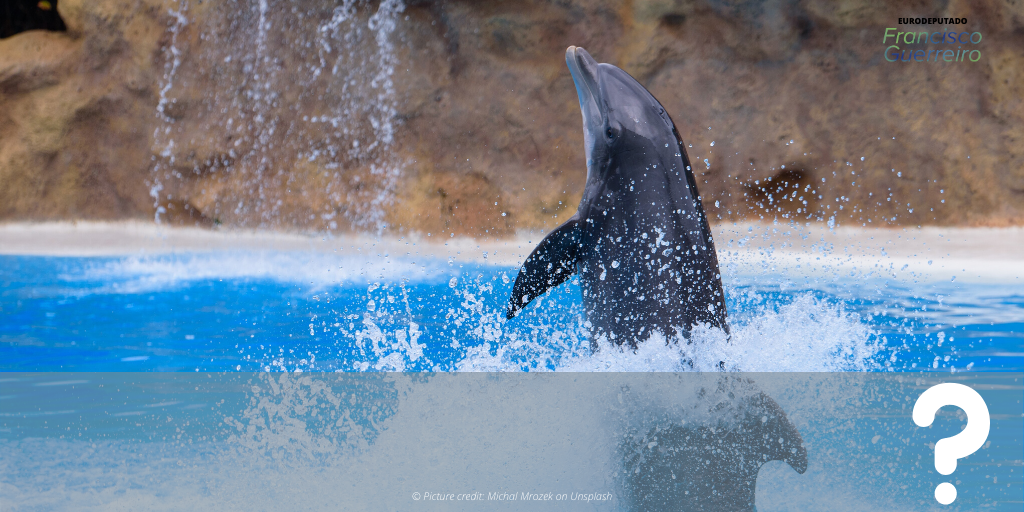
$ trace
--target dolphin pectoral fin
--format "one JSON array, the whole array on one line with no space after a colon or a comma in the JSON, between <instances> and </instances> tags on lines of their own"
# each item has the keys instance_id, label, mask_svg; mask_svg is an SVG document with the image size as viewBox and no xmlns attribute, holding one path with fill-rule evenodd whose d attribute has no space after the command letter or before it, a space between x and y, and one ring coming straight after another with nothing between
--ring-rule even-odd
<instances>
[{"instance_id":1,"label":"dolphin pectoral fin","mask_svg":"<svg viewBox=\"0 0 1024 512\"><path fill-rule=\"evenodd\" d=\"M525 261L516 278L506 313L506 318L511 319L531 301L548 290L562 283L575 273L580 243L579 212L546 236L537 246Z\"/></svg>"}]
</instances>

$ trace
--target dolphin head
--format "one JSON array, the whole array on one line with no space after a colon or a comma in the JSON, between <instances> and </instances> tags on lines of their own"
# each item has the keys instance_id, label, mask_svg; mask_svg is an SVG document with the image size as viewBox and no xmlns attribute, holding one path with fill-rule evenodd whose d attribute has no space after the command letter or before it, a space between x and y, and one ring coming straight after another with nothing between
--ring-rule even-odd
<instances>
[{"instance_id":1,"label":"dolphin head","mask_svg":"<svg viewBox=\"0 0 1024 512\"><path fill-rule=\"evenodd\" d=\"M681 144L672 121L660 103L636 80L618 67L605 63L599 63L583 48L571 46L566 50L566 61L575 84L582 113L588 173L588 186L595 180L601 180L613 164L615 156L629 154L654 144L658 147L677 147Z\"/></svg>"}]
</instances>

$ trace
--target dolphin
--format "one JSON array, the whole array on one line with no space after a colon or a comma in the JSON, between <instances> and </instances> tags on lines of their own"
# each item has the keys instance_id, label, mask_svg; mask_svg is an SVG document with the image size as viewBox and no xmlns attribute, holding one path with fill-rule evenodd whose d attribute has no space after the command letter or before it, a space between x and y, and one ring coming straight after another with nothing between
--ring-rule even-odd
<instances>
[{"instance_id":1,"label":"dolphin","mask_svg":"<svg viewBox=\"0 0 1024 512\"><path fill-rule=\"evenodd\" d=\"M546 236L526 259L516 278L505 315L510 320L534 299L578 273L592 349L597 349L601 340L634 348L656 331L668 337L674 334L688 336L694 325L705 324L728 331L726 307L715 248L685 146L669 114L653 95L635 79L615 65L596 62L583 48L569 46L565 58L575 85L582 113L588 177L579 207L571 218Z\"/></svg>"},{"instance_id":2,"label":"dolphin","mask_svg":"<svg viewBox=\"0 0 1024 512\"><path fill-rule=\"evenodd\" d=\"M630 511L755 511L756 478L762 466L769 461L783 461L801 475L808 469L808 451L798 430L775 400L762 392L755 391L745 396L735 395L727 388L714 391L702 390L701 397L713 405L707 417L696 421L662 421L647 429L646 433L630 432L624 437L619 449L623 457L624 500Z\"/></svg>"}]
</instances>

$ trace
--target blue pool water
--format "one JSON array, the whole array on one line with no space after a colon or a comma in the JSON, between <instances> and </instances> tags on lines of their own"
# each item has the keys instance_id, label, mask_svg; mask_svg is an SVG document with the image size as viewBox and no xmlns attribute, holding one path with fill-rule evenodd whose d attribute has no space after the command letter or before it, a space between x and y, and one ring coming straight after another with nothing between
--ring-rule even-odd
<instances>
[{"instance_id":1,"label":"blue pool water","mask_svg":"<svg viewBox=\"0 0 1024 512\"><path fill-rule=\"evenodd\" d=\"M1015 285L888 278L883 274L802 277L787 272L740 272L723 265L732 334L697 327L689 340L650 340L634 352L605 347L592 355L586 338L578 286L570 282L536 301L511 322L502 317L516 268L468 261L332 255L315 252L212 252L111 257L0 257L0 500L18 510L201 509L518 510L525 505L511 502L427 503L413 499L412 492L517 492L610 493L614 499L598 503L530 503L537 510L633 510L618 455L623 432L645 433L653 421L681 425L705 422L730 399L708 401L707 392L723 394L717 364L723 360L737 382L758 387L778 402L803 437L809 468L802 476L780 461L767 463L757 475L756 510L1019 510L1023 491L1024 296ZM966 420L955 408L943 408L932 428L918 428L909 418L916 396L937 382L963 382L981 392L993 418L987 446L964 460L952 478L936 474L931 460L935 440L957 434ZM955 483L961 495L951 508L938 506L931 493L943 480ZM700 485L700 470L690 468L686 485ZM449 374L398 372L394 370L456 372Z\"/></svg>"},{"instance_id":2,"label":"blue pool water","mask_svg":"<svg viewBox=\"0 0 1024 512\"><path fill-rule=\"evenodd\" d=\"M280 252L227 252L118 257L46 257L0 256L0 371L449 371L467 369L514 371L575 370L712 370L721 359L738 371L1019 371L1024 368L1024 292L1014 285L896 280L875 277L840 280L782 278L763 275L724 275L733 338L725 343L720 332L697 330L691 344L654 343L635 354L607 350L592 356L584 333L579 287L570 282L535 302L517 318L507 322L502 315L516 268L441 260L420 261Z\"/></svg>"}]
</instances>

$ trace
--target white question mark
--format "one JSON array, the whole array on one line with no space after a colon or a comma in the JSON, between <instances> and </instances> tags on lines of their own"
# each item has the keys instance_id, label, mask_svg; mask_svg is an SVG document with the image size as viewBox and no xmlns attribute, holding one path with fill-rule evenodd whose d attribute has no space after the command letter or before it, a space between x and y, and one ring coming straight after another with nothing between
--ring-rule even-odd
<instances>
[{"instance_id":1,"label":"white question mark","mask_svg":"<svg viewBox=\"0 0 1024 512\"><path fill-rule=\"evenodd\" d=\"M935 443L935 467L940 474L948 475L956 471L957 459L965 457L980 449L987 439L990 429L990 418L988 408L982 397L973 389L965 385L953 383L942 383L927 389L916 401L912 414L913 421L920 427L926 427L932 424L936 413L942 406L951 405L961 408L967 414L967 424L963 431L955 436L942 439ZM956 499L957 491L951 483L945 482L937 486L934 497L940 504L948 505Z\"/></svg>"}]
</instances>

